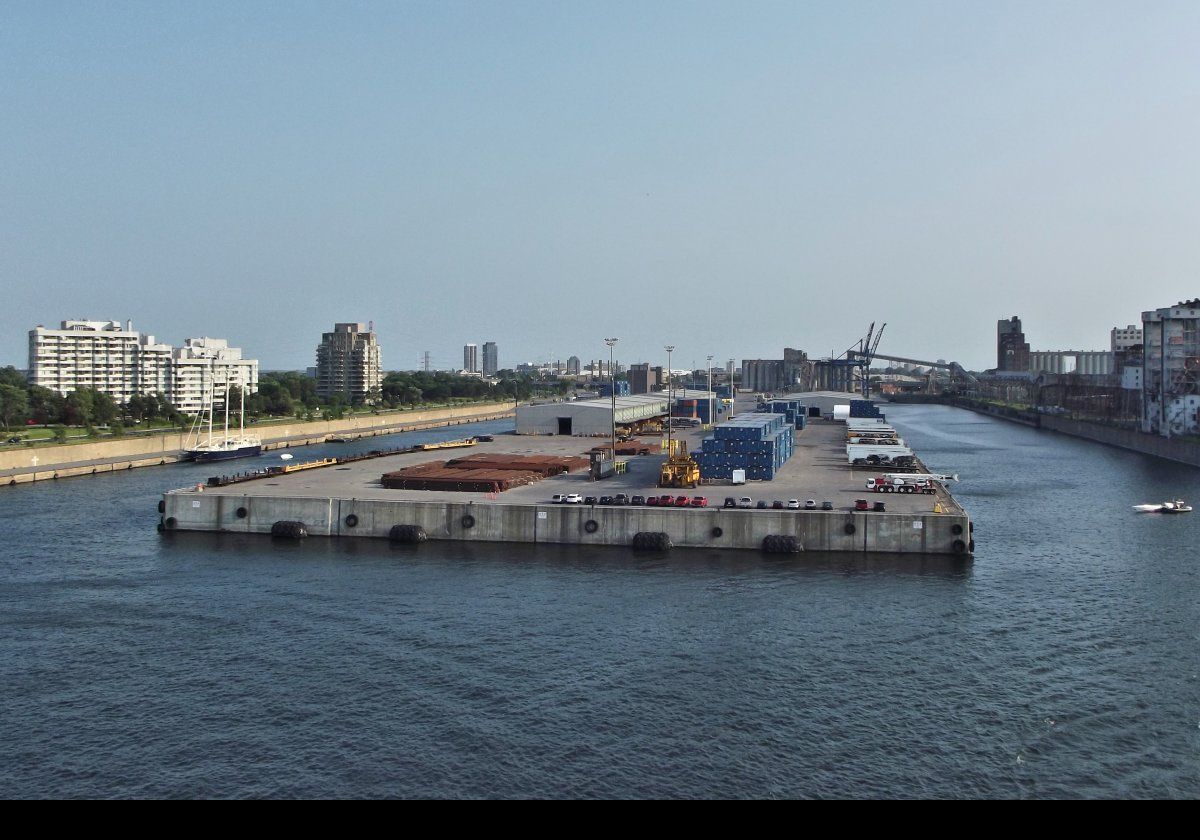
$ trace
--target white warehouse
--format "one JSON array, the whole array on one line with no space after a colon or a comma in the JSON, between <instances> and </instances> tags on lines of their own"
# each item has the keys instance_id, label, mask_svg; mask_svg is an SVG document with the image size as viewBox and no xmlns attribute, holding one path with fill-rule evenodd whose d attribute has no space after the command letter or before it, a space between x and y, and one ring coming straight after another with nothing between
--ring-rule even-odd
<instances>
[{"instance_id":1,"label":"white warehouse","mask_svg":"<svg viewBox=\"0 0 1200 840\"><path fill-rule=\"evenodd\" d=\"M516 434L545 435L607 436L612 432L612 398L522 406L517 408ZM667 415L667 399L665 394L616 396L616 423L620 425Z\"/></svg>"}]
</instances>

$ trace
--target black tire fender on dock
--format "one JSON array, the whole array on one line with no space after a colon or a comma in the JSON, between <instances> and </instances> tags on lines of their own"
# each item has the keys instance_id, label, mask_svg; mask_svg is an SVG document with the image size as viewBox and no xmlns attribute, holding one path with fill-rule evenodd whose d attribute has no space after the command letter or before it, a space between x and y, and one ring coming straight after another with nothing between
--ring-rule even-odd
<instances>
[{"instance_id":1,"label":"black tire fender on dock","mask_svg":"<svg viewBox=\"0 0 1200 840\"><path fill-rule=\"evenodd\" d=\"M346 516L344 520L345 525L350 528L353 528L357 526L359 522L359 519L356 514L352 513Z\"/></svg>"},{"instance_id":2,"label":"black tire fender on dock","mask_svg":"<svg viewBox=\"0 0 1200 840\"><path fill-rule=\"evenodd\" d=\"M164 523L165 527L169 530L173 530L177 525L177 519L174 517L168 517Z\"/></svg>"},{"instance_id":3,"label":"black tire fender on dock","mask_svg":"<svg viewBox=\"0 0 1200 840\"><path fill-rule=\"evenodd\" d=\"M843 530L846 535L852 535L856 533L856 525L852 522L847 522L844 526Z\"/></svg>"},{"instance_id":4,"label":"black tire fender on dock","mask_svg":"<svg viewBox=\"0 0 1200 840\"><path fill-rule=\"evenodd\" d=\"M474 527L476 523L475 519L472 514L467 514L461 517L460 524L465 529L469 529Z\"/></svg>"},{"instance_id":5,"label":"black tire fender on dock","mask_svg":"<svg viewBox=\"0 0 1200 840\"><path fill-rule=\"evenodd\" d=\"M271 536L277 538L283 538L297 540L305 538L308 536L307 526L302 522L281 520L274 523L271 530Z\"/></svg>"},{"instance_id":6,"label":"black tire fender on dock","mask_svg":"<svg viewBox=\"0 0 1200 840\"><path fill-rule=\"evenodd\" d=\"M952 543L952 548L955 554L961 554L965 552L967 547L966 543L959 538Z\"/></svg>"},{"instance_id":7,"label":"black tire fender on dock","mask_svg":"<svg viewBox=\"0 0 1200 840\"><path fill-rule=\"evenodd\" d=\"M711 536L714 538L719 538L723 536L723 530L720 526L716 526L711 529Z\"/></svg>"},{"instance_id":8,"label":"black tire fender on dock","mask_svg":"<svg viewBox=\"0 0 1200 840\"><path fill-rule=\"evenodd\" d=\"M584 530L589 534L594 533L598 530L598 523L594 520L590 519L585 522L584 526Z\"/></svg>"},{"instance_id":9,"label":"black tire fender on dock","mask_svg":"<svg viewBox=\"0 0 1200 840\"><path fill-rule=\"evenodd\" d=\"M248 509L243 506L236 509L235 513L236 517L240 519L245 519L248 515Z\"/></svg>"},{"instance_id":10,"label":"black tire fender on dock","mask_svg":"<svg viewBox=\"0 0 1200 840\"><path fill-rule=\"evenodd\" d=\"M165 500L159 500L157 506L157 511L161 514L165 513Z\"/></svg>"},{"instance_id":11,"label":"black tire fender on dock","mask_svg":"<svg viewBox=\"0 0 1200 840\"><path fill-rule=\"evenodd\" d=\"M955 535L961 535L963 532L963 528L961 524L954 523L951 528L952 533Z\"/></svg>"}]
</instances>

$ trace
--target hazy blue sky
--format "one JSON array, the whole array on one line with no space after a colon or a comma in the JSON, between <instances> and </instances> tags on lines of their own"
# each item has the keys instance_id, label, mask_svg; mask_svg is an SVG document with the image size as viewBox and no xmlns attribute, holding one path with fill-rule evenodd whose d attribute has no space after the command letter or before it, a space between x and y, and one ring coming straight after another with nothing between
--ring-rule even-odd
<instances>
[{"instance_id":1,"label":"hazy blue sky","mask_svg":"<svg viewBox=\"0 0 1200 840\"><path fill-rule=\"evenodd\" d=\"M779 357L785 344L819 355L847 348L873 320L889 322L881 349L902 355L955 358L974 368L994 365L995 320L1019 313L1035 349L1106 349L1109 327L1138 321L1140 311L1200 294L1200 3L665 3L664 2L239 3L0 3L0 363L25 367L28 328L75 317L133 319L135 327L176 343L191 335L225 336L270 369L311 366L319 334L335 321L375 320L387 368L414 368L427 348L437 368L460 364L463 343L497 340L505 367L531 358L605 355L603 336L619 336L618 358L663 360L662 344L675 343L677 368L705 358Z\"/></svg>"}]
</instances>

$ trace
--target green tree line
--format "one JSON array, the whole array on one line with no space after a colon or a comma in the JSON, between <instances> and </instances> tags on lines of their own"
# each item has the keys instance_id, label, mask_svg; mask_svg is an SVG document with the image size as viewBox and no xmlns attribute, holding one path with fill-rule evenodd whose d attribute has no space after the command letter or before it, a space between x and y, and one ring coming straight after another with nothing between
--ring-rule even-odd
<instances>
[{"instance_id":1,"label":"green tree line","mask_svg":"<svg viewBox=\"0 0 1200 840\"><path fill-rule=\"evenodd\" d=\"M187 418L180 414L163 394L133 396L124 406L116 403L110 395L86 388L76 390L65 397L52 390L29 384L21 373L11 366L0 369L0 422L6 430L32 422L39 425L104 426L159 420L181 425ZM387 375L379 392L370 396L372 404L384 410L464 400L522 401L536 395L564 395L572 386L566 381L539 382L527 375L507 370L499 372L497 383L446 372L392 372ZM361 400L354 406L339 394L326 401L317 396L315 380L298 372L266 372L260 376L258 392L246 397L246 411L251 417L306 416L319 410L327 417L337 417L367 401ZM231 395L231 406L239 405L240 397L235 387Z\"/></svg>"}]
</instances>

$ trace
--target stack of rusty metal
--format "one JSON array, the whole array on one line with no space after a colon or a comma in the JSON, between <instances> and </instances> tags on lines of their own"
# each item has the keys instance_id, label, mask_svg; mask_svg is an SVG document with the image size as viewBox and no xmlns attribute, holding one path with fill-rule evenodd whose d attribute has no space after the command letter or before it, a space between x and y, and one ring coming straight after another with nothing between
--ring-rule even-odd
<instances>
[{"instance_id":1,"label":"stack of rusty metal","mask_svg":"<svg viewBox=\"0 0 1200 840\"><path fill-rule=\"evenodd\" d=\"M537 472L545 478L576 470L587 469L591 466L587 457L545 455L527 456L498 453L478 453L446 461L446 467L473 469L488 469L504 471L526 471Z\"/></svg>"},{"instance_id":2,"label":"stack of rusty metal","mask_svg":"<svg viewBox=\"0 0 1200 840\"><path fill-rule=\"evenodd\" d=\"M444 462L429 462L403 468L383 475L380 480L385 488L469 492L502 492L509 489L534 483L544 478L575 469L589 468L589 459L579 457L525 456L481 453Z\"/></svg>"}]
</instances>

